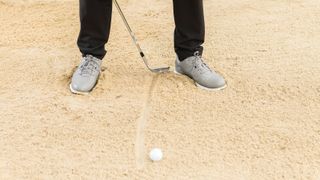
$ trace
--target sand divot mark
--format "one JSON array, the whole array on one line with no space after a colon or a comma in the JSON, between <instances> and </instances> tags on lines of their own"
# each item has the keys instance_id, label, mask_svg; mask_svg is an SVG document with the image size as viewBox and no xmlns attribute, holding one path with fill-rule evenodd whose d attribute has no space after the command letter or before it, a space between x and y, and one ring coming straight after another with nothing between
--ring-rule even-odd
<instances>
[{"instance_id":1,"label":"sand divot mark","mask_svg":"<svg viewBox=\"0 0 320 180\"><path fill-rule=\"evenodd\" d=\"M157 74L152 77L152 78L150 86L147 88L145 89L149 90L145 93L144 102L140 116L138 120L137 134L136 137L135 150L136 164L138 168L138 169L142 169L144 165L145 155L146 152L145 147L145 129L147 121L149 117L150 111L151 110L150 103L152 99L152 96L154 88L156 85L159 75Z\"/></svg>"}]
</instances>

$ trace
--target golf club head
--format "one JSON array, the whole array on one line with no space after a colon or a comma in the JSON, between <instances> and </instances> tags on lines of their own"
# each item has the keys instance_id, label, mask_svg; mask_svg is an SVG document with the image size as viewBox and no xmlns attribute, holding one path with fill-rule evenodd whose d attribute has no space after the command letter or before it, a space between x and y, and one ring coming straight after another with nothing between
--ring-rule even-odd
<instances>
[{"instance_id":1,"label":"golf club head","mask_svg":"<svg viewBox=\"0 0 320 180\"><path fill-rule=\"evenodd\" d=\"M150 69L150 71L152 71L154 73L165 73L169 71L170 67L161 67L163 68Z\"/></svg>"}]
</instances>

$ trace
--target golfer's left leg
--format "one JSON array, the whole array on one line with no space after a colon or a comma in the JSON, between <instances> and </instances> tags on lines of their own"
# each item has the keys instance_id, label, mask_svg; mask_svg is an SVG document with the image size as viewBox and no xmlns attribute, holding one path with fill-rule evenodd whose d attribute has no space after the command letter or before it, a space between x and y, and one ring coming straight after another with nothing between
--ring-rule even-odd
<instances>
[{"instance_id":1,"label":"golfer's left leg","mask_svg":"<svg viewBox=\"0 0 320 180\"><path fill-rule=\"evenodd\" d=\"M174 8L175 27L174 38L174 44L175 50L177 57L175 65L175 69L177 73L186 75L192 78L195 82L197 86L202 87L209 90L217 90L222 89L227 86L224 78L213 70L210 69L204 62L202 56L203 49L202 45L205 39L205 26L203 6L203 0L173 0Z\"/></svg>"},{"instance_id":2,"label":"golfer's left leg","mask_svg":"<svg viewBox=\"0 0 320 180\"><path fill-rule=\"evenodd\" d=\"M176 27L174 33L174 44L175 50L180 60L182 60L193 55L197 51L201 56L203 49L202 44L204 43L205 37L205 28L203 8L203 4L202 0L173 0L174 10L174 15L175 23Z\"/></svg>"}]
</instances>

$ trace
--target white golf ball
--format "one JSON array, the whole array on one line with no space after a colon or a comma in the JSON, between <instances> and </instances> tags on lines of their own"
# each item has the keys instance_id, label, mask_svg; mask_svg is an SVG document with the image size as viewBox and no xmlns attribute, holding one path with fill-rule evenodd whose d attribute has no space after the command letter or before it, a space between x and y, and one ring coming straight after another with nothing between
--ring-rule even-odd
<instances>
[{"instance_id":1,"label":"white golf ball","mask_svg":"<svg viewBox=\"0 0 320 180\"><path fill-rule=\"evenodd\" d=\"M163 154L161 149L157 148L155 148L151 150L149 154L151 160L154 161L159 161L163 158Z\"/></svg>"}]
</instances>

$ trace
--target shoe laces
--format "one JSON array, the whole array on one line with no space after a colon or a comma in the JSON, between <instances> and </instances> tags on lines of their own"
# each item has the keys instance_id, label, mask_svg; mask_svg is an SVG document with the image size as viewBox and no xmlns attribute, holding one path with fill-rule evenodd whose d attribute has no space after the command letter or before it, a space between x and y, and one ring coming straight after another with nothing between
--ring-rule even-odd
<instances>
[{"instance_id":1,"label":"shoe laces","mask_svg":"<svg viewBox=\"0 0 320 180\"><path fill-rule=\"evenodd\" d=\"M88 55L84 57L84 63L81 64L80 69L80 75L87 75L91 76L92 75L97 71L98 71L99 65L96 61L97 61L92 55Z\"/></svg>"},{"instance_id":2,"label":"shoe laces","mask_svg":"<svg viewBox=\"0 0 320 180\"><path fill-rule=\"evenodd\" d=\"M209 67L204 61L202 57L199 52L200 51L196 51L194 54L194 58L195 56L193 63L194 69L201 73L202 74L209 71L209 72L213 72L212 71Z\"/></svg>"}]
</instances>

